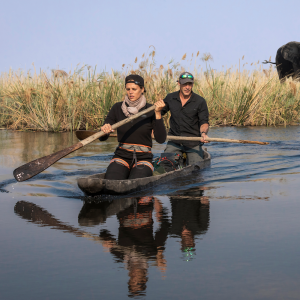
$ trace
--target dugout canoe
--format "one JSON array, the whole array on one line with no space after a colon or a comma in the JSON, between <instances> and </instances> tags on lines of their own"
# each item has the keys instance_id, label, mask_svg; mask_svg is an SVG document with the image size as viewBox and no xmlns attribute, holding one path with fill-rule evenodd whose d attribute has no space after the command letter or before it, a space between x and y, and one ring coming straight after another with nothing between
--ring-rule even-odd
<instances>
[{"instance_id":1,"label":"dugout canoe","mask_svg":"<svg viewBox=\"0 0 300 300\"><path fill-rule=\"evenodd\" d=\"M204 154L204 160L177 170L166 173L159 175L143 178L134 179L130 180L110 180L104 179L105 173L100 173L92 175L85 177L81 177L77 179L78 186L85 194L90 196L104 194L110 194L115 195L126 194L134 192L144 190L142 189L150 188L170 180L182 176L186 176L194 171L199 170L205 168L209 166L211 162L211 157L206 148L203 148Z\"/></svg>"}]
</instances>

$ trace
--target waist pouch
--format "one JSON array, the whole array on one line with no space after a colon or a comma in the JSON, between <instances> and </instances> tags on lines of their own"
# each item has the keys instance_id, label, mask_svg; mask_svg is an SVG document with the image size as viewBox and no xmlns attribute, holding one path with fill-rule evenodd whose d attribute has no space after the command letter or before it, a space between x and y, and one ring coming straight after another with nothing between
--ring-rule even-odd
<instances>
[{"instance_id":1,"label":"waist pouch","mask_svg":"<svg viewBox=\"0 0 300 300\"><path fill-rule=\"evenodd\" d=\"M119 143L119 144L118 148L128 150L126 151L136 152L151 153L151 147L143 145L137 144L131 144L123 143Z\"/></svg>"}]
</instances>

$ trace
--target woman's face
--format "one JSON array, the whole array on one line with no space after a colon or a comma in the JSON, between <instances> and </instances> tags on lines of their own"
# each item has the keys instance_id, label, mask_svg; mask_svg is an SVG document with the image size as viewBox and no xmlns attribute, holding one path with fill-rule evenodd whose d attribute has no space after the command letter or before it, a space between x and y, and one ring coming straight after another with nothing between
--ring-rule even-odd
<instances>
[{"instance_id":1,"label":"woman's face","mask_svg":"<svg viewBox=\"0 0 300 300\"><path fill-rule=\"evenodd\" d=\"M135 101L140 98L143 92L144 92L144 88L142 88L134 83L127 83L126 85L126 89L127 95L130 101Z\"/></svg>"}]
</instances>

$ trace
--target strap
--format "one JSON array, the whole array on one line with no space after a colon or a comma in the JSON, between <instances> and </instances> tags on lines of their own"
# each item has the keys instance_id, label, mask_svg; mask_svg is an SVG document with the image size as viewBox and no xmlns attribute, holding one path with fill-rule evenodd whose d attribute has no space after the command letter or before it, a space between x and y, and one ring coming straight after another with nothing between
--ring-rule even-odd
<instances>
[{"instance_id":1,"label":"strap","mask_svg":"<svg viewBox=\"0 0 300 300\"><path fill-rule=\"evenodd\" d=\"M166 157L160 157L157 163L158 166L159 164L165 162L169 162L169 165L170 163L172 169L176 170L178 169L176 165L173 164L177 162L171 160Z\"/></svg>"},{"instance_id":2,"label":"strap","mask_svg":"<svg viewBox=\"0 0 300 300\"><path fill-rule=\"evenodd\" d=\"M131 167L132 165L133 167L137 164L137 160L136 151L134 148L133 159L131 163Z\"/></svg>"},{"instance_id":3,"label":"strap","mask_svg":"<svg viewBox=\"0 0 300 300\"><path fill-rule=\"evenodd\" d=\"M116 162L117 163L123 165L128 168L130 169L130 167L128 163L124 160L119 158L115 158L111 160L110 163Z\"/></svg>"},{"instance_id":4,"label":"strap","mask_svg":"<svg viewBox=\"0 0 300 300\"><path fill-rule=\"evenodd\" d=\"M128 151L134 152L144 152L148 153L151 152L151 147L145 145L135 144L121 143L120 142L118 147L121 149L124 149Z\"/></svg>"},{"instance_id":5,"label":"strap","mask_svg":"<svg viewBox=\"0 0 300 300\"><path fill-rule=\"evenodd\" d=\"M146 161L140 161L133 165L134 168L136 165L137 169L139 165L148 166L152 171L153 172L154 172L154 168L152 164L150 162Z\"/></svg>"}]
</instances>

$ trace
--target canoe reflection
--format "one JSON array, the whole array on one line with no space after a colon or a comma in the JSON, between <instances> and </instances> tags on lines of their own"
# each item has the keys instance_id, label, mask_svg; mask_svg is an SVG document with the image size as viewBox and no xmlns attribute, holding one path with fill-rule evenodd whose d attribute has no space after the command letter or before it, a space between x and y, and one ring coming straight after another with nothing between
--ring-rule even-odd
<instances>
[{"instance_id":1,"label":"canoe reflection","mask_svg":"<svg viewBox=\"0 0 300 300\"><path fill-rule=\"evenodd\" d=\"M167 261L164 256L166 243L168 236L180 239L181 249L184 260L191 260L195 255L196 238L206 233L209 226L209 201L203 195L203 191L197 189L181 194L173 195L166 199L161 200L155 197L145 197L121 199L117 199L111 202L93 203L85 203L80 212L78 218L79 225L87 227L104 224L109 217L116 216L119 224L117 237L113 235L108 229L101 229L99 235L93 234L60 221L44 209L32 203L24 201L17 202L15 206L15 213L25 219L40 226L49 226L53 229L60 230L88 239L101 244L106 252L110 252L118 263L123 263L128 272L129 279L128 284L129 297L146 296L146 286L148 279L148 272L149 266L156 266L164 276L167 269ZM167 208L171 206L171 211Z\"/></svg>"}]
</instances>

